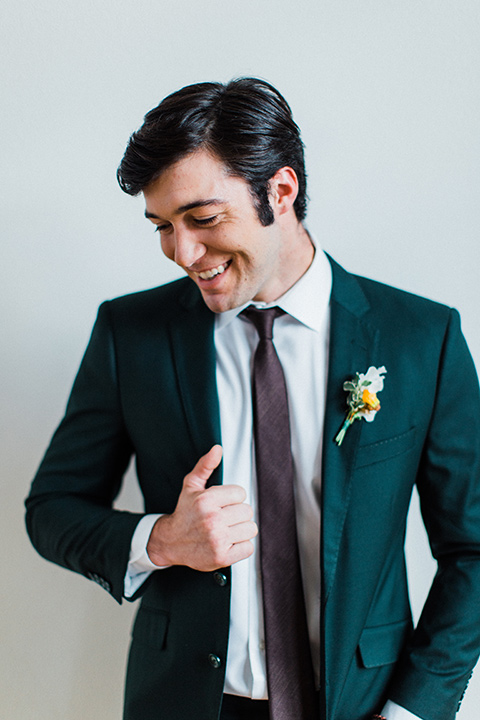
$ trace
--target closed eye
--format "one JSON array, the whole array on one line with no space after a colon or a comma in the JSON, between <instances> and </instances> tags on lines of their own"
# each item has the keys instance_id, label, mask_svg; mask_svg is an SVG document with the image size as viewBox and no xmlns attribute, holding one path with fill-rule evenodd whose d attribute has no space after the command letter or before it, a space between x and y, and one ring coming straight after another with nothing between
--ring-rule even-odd
<instances>
[{"instance_id":1,"label":"closed eye","mask_svg":"<svg viewBox=\"0 0 480 720\"><path fill-rule=\"evenodd\" d=\"M198 226L206 226L214 224L218 217L217 215L206 218L192 218L193 222ZM156 225L154 232L165 233L170 229L171 225L169 224L163 224L161 225Z\"/></svg>"},{"instance_id":2,"label":"closed eye","mask_svg":"<svg viewBox=\"0 0 480 720\"><path fill-rule=\"evenodd\" d=\"M206 218L195 218L194 221L197 225L199 225L203 226L212 224L217 219L217 215Z\"/></svg>"}]
</instances>

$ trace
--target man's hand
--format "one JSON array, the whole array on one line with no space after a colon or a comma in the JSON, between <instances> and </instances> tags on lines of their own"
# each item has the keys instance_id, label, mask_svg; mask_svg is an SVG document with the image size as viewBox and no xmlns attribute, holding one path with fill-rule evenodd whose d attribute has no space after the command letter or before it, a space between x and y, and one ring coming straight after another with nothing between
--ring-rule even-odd
<instances>
[{"instance_id":1,"label":"man's hand","mask_svg":"<svg viewBox=\"0 0 480 720\"><path fill-rule=\"evenodd\" d=\"M251 541L258 533L257 524L252 521L253 513L251 506L245 503L246 494L243 488L237 485L205 486L214 469L219 465L222 457L222 449L220 445L214 445L208 453L201 457L191 472L185 476L182 489L174 512L170 515L164 515L157 520L152 530L147 546L147 552L152 562L158 566L175 565L184 565L200 571L210 571L229 566L253 554L253 545Z\"/></svg>"}]
</instances>

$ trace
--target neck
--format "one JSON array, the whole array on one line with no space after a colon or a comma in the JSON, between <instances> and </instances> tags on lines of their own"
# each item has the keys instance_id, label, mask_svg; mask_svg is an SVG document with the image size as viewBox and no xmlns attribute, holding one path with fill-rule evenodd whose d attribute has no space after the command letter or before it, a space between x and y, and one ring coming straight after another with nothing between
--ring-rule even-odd
<instances>
[{"instance_id":1,"label":"neck","mask_svg":"<svg viewBox=\"0 0 480 720\"><path fill-rule=\"evenodd\" d=\"M303 224L297 222L294 228L287 234L283 243L282 264L288 274L288 280L284 292L294 285L305 273L311 265L315 253L315 249L310 237Z\"/></svg>"}]
</instances>

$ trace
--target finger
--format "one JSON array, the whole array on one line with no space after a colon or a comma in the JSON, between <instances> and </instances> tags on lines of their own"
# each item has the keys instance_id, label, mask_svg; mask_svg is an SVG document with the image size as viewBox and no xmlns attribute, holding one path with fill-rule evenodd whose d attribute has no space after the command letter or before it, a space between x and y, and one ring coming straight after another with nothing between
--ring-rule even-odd
<instances>
[{"instance_id":1,"label":"finger","mask_svg":"<svg viewBox=\"0 0 480 720\"><path fill-rule=\"evenodd\" d=\"M227 526L232 526L237 524L251 521L253 517L253 510L251 506L243 502L238 504L227 505L222 507L222 521L226 523Z\"/></svg>"},{"instance_id":2,"label":"finger","mask_svg":"<svg viewBox=\"0 0 480 720\"><path fill-rule=\"evenodd\" d=\"M192 471L185 476L184 483L184 487L186 487L198 490L204 489L208 480L215 469L221 463L223 448L219 445L214 445L208 452L199 459Z\"/></svg>"},{"instance_id":3,"label":"finger","mask_svg":"<svg viewBox=\"0 0 480 720\"><path fill-rule=\"evenodd\" d=\"M249 539L248 541L242 542L237 543L231 546L227 556L227 566L233 564L249 557L253 554L254 550L254 545Z\"/></svg>"},{"instance_id":4,"label":"finger","mask_svg":"<svg viewBox=\"0 0 480 720\"><path fill-rule=\"evenodd\" d=\"M221 508L233 505L245 503L246 495L246 491L241 486L232 484L233 485L219 485L211 486L207 491L211 500L216 506Z\"/></svg>"},{"instance_id":5,"label":"finger","mask_svg":"<svg viewBox=\"0 0 480 720\"><path fill-rule=\"evenodd\" d=\"M253 539L258 533L258 528L255 522L249 521L233 525L230 527L228 537L232 545L242 543Z\"/></svg>"}]
</instances>

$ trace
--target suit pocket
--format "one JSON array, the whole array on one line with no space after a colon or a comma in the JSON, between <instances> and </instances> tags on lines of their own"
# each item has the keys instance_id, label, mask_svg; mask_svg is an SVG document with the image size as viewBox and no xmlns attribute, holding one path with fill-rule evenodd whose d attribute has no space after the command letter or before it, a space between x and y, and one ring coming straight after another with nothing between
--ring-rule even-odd
<instances>
[{"instance_id":1,"label":"suit pocket","mask_svg":"<svg viewBox=\"0 0 480 720\"><path fill-rule=\"evenodd\" d=\"M361 636L358 648L360 657L363 667L368 668L373 668L378 667L396 662L407 639L412 628L411 621L407 620L370 628L365 628Z\"/></svg>"},{"instance_id":2,"label":"suit pocket","mask_svg":"<svg viewBox=\"0 0 480 720\"><path fill-rule=\"evenodd\" d=\"M133 640L138 641L155 648L160 649L165 649L169 620L168 613L163 611L150 608L144 608L140 607L132 631L132 636Z\"/></svg>"},{"instance_id":3,"label":"suit pocket","mask_svg":"<svg viewBox=\"0 0 480 720\"><path fill-rule=\"evenodd\" d=\"M404 453L412 448L415 444L416 428L414 427L399 435L373 443L359 447L358 449L355 466L357 468L383 461L397 456Z\"/></svg>"}]
</instances>

